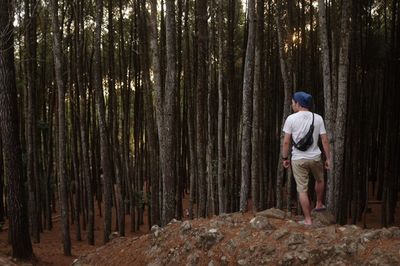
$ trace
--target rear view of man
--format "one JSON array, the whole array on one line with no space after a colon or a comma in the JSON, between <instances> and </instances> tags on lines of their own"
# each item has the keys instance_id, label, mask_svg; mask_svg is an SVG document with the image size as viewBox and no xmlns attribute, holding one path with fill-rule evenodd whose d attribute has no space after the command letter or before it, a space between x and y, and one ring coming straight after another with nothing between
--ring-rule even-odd
<instances>
[{"instance_id":1,"label":"rear view of man","mask_svg":"<svg viewBox=\"0 0 400 266\"><path fill-rule=\"evenodd\" d=\"M317 199L314 211L320 211L326 209L323 204L324 186L325 188L324 180L323 163L321 157L321 151L318 146L318 140L320 136L326 157L325 168L329 169L331 162L329 143L323 119L320 115L311 112L312 98L310 94L303 92L297 92L293 95L292 104L292 108L294 113L287 118L284 125L283 130L285 134L282 149L282 155L283 167L288 168L292 162L292 168L297 187L297 190L305 219L301 223L308 225L312 225L310 203L308 195L308 184L310 171L315 179L315 188ZM291 160L289 158L289 147L292 139L293 141Z\"/></svg>"}]
</instances>

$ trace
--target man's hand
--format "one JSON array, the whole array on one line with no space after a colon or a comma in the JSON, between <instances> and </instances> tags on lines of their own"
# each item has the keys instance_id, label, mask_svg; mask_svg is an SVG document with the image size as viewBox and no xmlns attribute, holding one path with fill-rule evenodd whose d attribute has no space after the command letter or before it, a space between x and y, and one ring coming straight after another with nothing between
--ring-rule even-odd
<instances>
[{"instance_id":1,"label":"man's hand","mask_svg":"<svg viewBox=\"0 0 400 266\"><path fill-rule=\"evenodd\" d=\"M325 169L329 170L330 168L331 170L331 162L329 159L325 161Z\"/></svg>"},{"instance_id":2,"label":"man's hand","mask_svg":"<svg viewBox=\"0 0 400 266\"><path fill-rule=\"evenodd\" d=\"M282 160L282 163L284 168L288 168L290 165L290 160L288 159L284 159L286 160Z\"/></svg>"}]
</instances>

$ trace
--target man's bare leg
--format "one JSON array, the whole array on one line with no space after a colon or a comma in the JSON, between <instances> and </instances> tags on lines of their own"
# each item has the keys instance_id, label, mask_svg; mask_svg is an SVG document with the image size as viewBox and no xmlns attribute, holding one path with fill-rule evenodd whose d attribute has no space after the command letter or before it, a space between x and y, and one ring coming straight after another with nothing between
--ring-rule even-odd
<instances>
[{"instance_id":1,"label":"man's bare leg","mask_svg":"<svg viewBox=\"0 0 400 266\"><path fill-rule=\"evenodd\" d=\"M305 217L305 222L307 225L311 225L312 223L310 208L310 204L307 192L299 192L299 195L300 203L302 207L303 212Z\"/></svg>"},{"instance_id":2,"label":"man's bare leg","mask_svg":"<svg viewBox=\"0 0 400 266\"><path fill-rule=\"evenodd\" d=\"M317 199L316 205L315 208L322 208L323 206L323 202L322 204L324 193L324 180L317 181L316 179L315 184L315 188Z\"/></svg>"}]
</instances>

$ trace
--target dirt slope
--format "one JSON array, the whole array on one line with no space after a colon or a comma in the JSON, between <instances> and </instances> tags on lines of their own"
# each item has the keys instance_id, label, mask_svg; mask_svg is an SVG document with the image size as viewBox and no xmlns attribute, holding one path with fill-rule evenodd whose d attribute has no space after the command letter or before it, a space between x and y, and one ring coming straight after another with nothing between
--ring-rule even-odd
<instances>
[{"instance_id":1,"label":"dirt slope","mask_svg":"<svg viewBox=\"0 0 400 266\"><path fill-rule=\"evenodd\" d=\"M400 265L400 229L396 227L364 230L357 226L351 225L341 226L331 224L333 217L328 212L314 213L314 226L304 226L297 222L298 217L290 217L284 212L274 209L270 209L256 214L247 214L236 213L223 215L209 219L199 219L192 221L172 221L166 228L153 227L151 233L143 236L130 238L124 237L116 237L112 242L76 259L73 265L223 265L359 265Z\"/></svg>"}]
</instances>

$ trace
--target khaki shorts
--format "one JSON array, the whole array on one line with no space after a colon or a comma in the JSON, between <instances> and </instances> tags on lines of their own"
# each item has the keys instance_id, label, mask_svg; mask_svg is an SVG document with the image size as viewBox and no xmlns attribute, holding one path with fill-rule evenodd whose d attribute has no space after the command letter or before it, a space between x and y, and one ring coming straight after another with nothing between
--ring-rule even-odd
<instances>
[{"instance_id":1,"label":"khaki shorts","mask_svg":"<svg viewBox=\"0 0 400 266\"><path fill-rule=\"evenodd\" d=\"M313 175L316 181L323 181L324 179L323 165L322 161L319 157L318 159L304 159L296 160L292 161L292 169L293 173L297 186L297 192L306 192L308 191L308 187L309 173L311 172Z\"/></svg>"}]
</instances>

